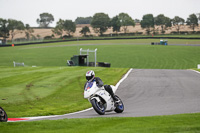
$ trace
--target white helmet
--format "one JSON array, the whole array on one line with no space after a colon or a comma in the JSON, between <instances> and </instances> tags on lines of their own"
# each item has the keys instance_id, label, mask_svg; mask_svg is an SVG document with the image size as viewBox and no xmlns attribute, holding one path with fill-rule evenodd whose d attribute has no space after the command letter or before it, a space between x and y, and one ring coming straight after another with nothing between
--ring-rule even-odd
<instances>
[{"instance_id":1,"label":"white helmet","mask_svg":"<svg viewBox=\"0 0 200 133\"><path fill-rule=\"evenodd\" d=\"M93 70L89 70L91 71L86 72L86 77L87 81L91 82L95 77L95 74Z\"/></svg>"}]
</instances>

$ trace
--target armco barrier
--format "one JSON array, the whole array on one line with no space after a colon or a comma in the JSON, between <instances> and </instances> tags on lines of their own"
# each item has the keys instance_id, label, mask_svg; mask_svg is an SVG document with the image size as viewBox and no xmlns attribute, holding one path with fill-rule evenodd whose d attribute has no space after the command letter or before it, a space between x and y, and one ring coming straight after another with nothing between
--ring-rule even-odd
<instances>
[{"instance_id":1,"label":"armco barrier","mask_svg":"<svg viewBox=\"0 0 200 133\"><path fill-rule=\"evenodd\" d=\"M91 40L112 40L127 39L161 39L159 38L166 39L200 39L200 37L124 37L120 38L122 37L114 38L116 37L110 38L106 38L100 37L102 38L92 38L78 39L78 41ZM38 44L54 43L61 42L77 41L77 38L74 39L66 40L53 41L49 41L39 42L30 43L16 44L15 46L27 45ZM0 47L7 47L12 46L12 44L9 44L5 45L0 45Z\"/></svg>"}]
</instances>

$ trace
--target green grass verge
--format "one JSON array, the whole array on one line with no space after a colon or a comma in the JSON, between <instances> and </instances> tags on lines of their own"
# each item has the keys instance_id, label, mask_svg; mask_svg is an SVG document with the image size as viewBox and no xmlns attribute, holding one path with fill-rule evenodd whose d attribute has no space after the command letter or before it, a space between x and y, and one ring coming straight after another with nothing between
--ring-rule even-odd
<instances>
[{"instance_id":1,"label":"green grass verge","mask_svg":"<svg viewBox=\"0 0 200 133\"><path fill-rule=\"evenodd\" d=\"M195 133L200 132L200 113L196 113L198 114L187 114L167 116L142 117L128 118L101 118L79 119L74 119L54 120L50 121L50 120L43 121L27 122L5 123L0 123L0 128L1 132L8 133L14 132L16 133L20 132L21 133L36 133L45 132L52 133L56 132L69 133L110 133L118 132L116 133L142 133L146 132L151 133L166 133L178 132L182 133L184 132L191 133Z\"/></svg>"},{"instance_id":2,"label":"green grass verge","mask_svg":"<svg viewBox=\"0 0 200 133\"><path fill-rule=\"evenodd\" d=\"M81 48L86 49L93 49L98 48L97 55L97 62L107 62L111 63L111 67L124 68L138 68L161 69L183 69L196 68L197 64L199 64L200 60L200 47L188 46L163 46L153 45L155 46L150 45L151 41L157 41L152 39L141 40L137 40L114 40L90 41L70 42L54 43L50 44L38 45L20 46L16 47L0 48L0 66L13 66L13 61L19 62L23 62L27 65L30 66L34 65L39 66L66 66L66 60L71 58L74 54L75 55L79 54L78 50ZM169 39L169 43L180 44L200 44L200 40L182 40L174 39L170 40ZM143 45L141 44L148 44L149 45ZM98 43L100 45L94 45Z\"/></svg>"},{"instance_id":3,"label":"green grass verge","mask_svg":"<svg viewBox=\"0 0 200 133\"><path fill-rule=\"evenodd\" d=\"M200 73L200 69L195 68L194 70L199 71Z\"/></svg>"},{"instance_id":4,"label":"green grass verge","mask_svg":"<svg viewBox=\"0 0 200 133\"><path fill-rule=\"evenodd\" d=\"M115 85L128 70L129 69L123 68L100 68L78 67L38 67L34 68L30 67L20 67L16 68L10 67L0 67L0 105L5 109L7 113L10 118L15 117L20 117L37 116L63 114L82 110L91 107L91 105L88 100L83 98L83 88L86 81L85 74L88 70L92 69L96 72L96 76L98 76L102 79L105 84L111 84Z\"/></svg>"}]
</instances>

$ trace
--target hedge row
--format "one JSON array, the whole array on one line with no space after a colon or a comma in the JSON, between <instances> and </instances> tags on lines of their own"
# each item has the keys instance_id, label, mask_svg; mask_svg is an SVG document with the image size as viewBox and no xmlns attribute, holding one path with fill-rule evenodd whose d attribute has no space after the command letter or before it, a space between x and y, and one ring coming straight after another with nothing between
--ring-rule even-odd
<instances>
[{"instance_id":1,"label":"hedge row","mask_svg":"<svg viewBox=\"0 0 200 133\"><path fill-rule=\"evenodd\" d=\"M137 36L139 37L104 37L94 38L96 37L92 38L79 38L79 41L86 40L110 40L125 39L161 39L159 38L166 39L200 39L200 37L143 37L139 36L141 37ZM17 46L24 45L39 44L51 43L64 42L73 41L77 41L77 38L70 38L72 39L62 40L58 40L48 41L38 42L26 43L14 45ZM0 45L0 47L4 47L13 46L10 44L6 44L8 45Z\"/></svg>"},{"instance_id":2,"label":"hedge row","mask_svg":"<svg viewBox=\"0 0 200 133\"><path fill-rule=\"evenodd\" d=\"M172 31L171 34L183 34L181 35L186 34L200 34L200 31L182 31L178 32L176 31Z\"/></svg>"}]
</instances>

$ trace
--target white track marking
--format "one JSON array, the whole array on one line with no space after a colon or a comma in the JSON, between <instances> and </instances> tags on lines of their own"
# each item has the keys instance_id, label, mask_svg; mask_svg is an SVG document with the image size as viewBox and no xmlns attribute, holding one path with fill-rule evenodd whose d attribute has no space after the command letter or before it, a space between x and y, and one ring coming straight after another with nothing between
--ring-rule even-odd
<instances>
[{"instance_id":1,"label":"white track marking","mask_svg":"<svg viewBox=\"0 0 200 133\"><path fill-rule=\"evenodd\" d=\"M187 70L193 71L200 74L200 72L195 70L189 69Z\"/></svg>"},{"instance_id":2,"label":"white track marking","mask_svg":"<svg viewBox=\"0 0 200 133\"><path fill-rule=\"evenodd\" d=\"M132 68L130 69L129 70L124 76L116 85L116 89L118 89L119 85L126 79L132 70Z\"/></svg>"}]
</instances>

